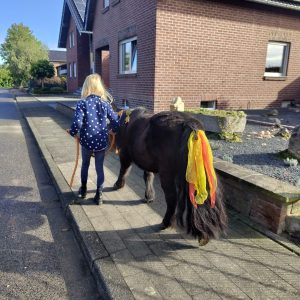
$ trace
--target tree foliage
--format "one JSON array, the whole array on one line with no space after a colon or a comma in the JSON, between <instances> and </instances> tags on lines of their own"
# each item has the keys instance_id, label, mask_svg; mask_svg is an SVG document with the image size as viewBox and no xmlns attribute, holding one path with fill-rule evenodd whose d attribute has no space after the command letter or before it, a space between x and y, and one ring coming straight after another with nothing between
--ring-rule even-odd
<instances>
[{"instance_id":1,"label":"tree foliage","mask_svg":"<svg viewBox=\"0 0 300 300\"><path fill-rule=\"evenodd\" d=\"M26 84L30 77L31 64L39 60L48 58L48 54L47 49L43 44L34 37L30 29L26 26L25 27L22 23L18 24L14 24L8 29L6 38L0 49L0 54L4 62L7 64L8 68L12 75L14 80L14 83L19 86Z\"/></svg>"},{"instance_id":2,"label":"tree foliage","mask_svg":"<svg viewBox=\"0 0 300 300\"><path fill-rule=\"evenodd\" d=\"M9 70L4 66L0 66L0 87L3 88L9 88L13 87L13 79Z\"/></svg>"},{"instance_id":3,"label":"tree foliage","mask_svg":"<svg viewBox=\"0 0 300 300\"><path fill-rule=\"evenodd\" d=\"M54 76L54 68L53 64L49 62L50 61L43 59L45 60L40 60L34 63L32 63L30 72L32 77L35 79L41 80L42 84L42 87L44 87L44 79L46 78L50 78Z\"/></svg>"}]
</instances>

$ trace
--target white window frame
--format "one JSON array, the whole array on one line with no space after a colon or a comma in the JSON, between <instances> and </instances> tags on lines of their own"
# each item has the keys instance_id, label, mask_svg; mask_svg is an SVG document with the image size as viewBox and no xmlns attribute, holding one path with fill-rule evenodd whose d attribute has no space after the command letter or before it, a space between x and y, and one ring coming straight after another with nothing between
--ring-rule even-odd
<instances>
[{"instance_id":1,"label":"white window frame","mask_svg":"<svg viewBox=\"0 0 300 300\"><path fill-rule=\"evenodd\" d=\"M109 7L110 3L110 0L103 0L103 8L105 8Z\"/></svg>"},{"instance_id":2,"label":"white window frame","mask_svg":"<svg viewBox=\"0 0 300 300\"><path fill-rule=\"evenodd\" d=\"M72 48L72 32L70 32L69 37L69 48Z\"/></svg>"},{"instance_id":3,"label":"white window frame","mask_svg":"<svg viewBox=\"0 0 300 300\"><path fill-rule=\"evenodd\" d=\"M77 63L75 62L73 62L73 75L75 79L77 76Z\"/></svg>"},{"instance_id":4,"label":"white window frame","mask_svg":"<svg viewBox=\"0 0 300 300\"><path fill-rule=\"evenodd\" d=\"M69 78L72 78L73 77L72 70L72 63L69 63Z\"/></svg>"},{"instance_id":5,"label":"white window frame","mask_svg":"<svg viewBox=\"0 0 300 300\"><path fill-rule=\"evenodd\" d=\"M73 30L72 32L72 47L76 46L75 45L75 35Z\"/></svg>"},{"instance_id":6,"label":"white window frame","mask_svg":"<svg viewBox=\"0 0 300 300\"><path fill-rule=\"evenodd\" d=\"M131 43L134 41L137 41L137 37L134 37L132 38L120 41L119 44L119 73L122 74L136 74L137 72L138 67L136 67L136 70L132 70L131 67L132 61L131 52L130 55L130 70L124 70L123 65L124 60L123 53L123 49L122 49L124 44ZM136 55L138 55L138 51L136 49L137 53ZM138 57L137 58L138 60ZM138 61L137 62L138 64Z\"/></svg>"},{"instance_id":7,"label":"white window frame","mask_svg":"<svg viewBox=\"0 0 300 300\"><path fill-rule=\"evenodd\" d=\"M289 57L290 47L290 43L286 42L283 42L269 41L268 44L266 58L266 62L264 76L267 77L286 77L287 75L287 69ZM285 47L285 48L282 65L282 72L268 72L266 71L268 56L269 45L279 45Z\"/></svg>"}]
</instances>

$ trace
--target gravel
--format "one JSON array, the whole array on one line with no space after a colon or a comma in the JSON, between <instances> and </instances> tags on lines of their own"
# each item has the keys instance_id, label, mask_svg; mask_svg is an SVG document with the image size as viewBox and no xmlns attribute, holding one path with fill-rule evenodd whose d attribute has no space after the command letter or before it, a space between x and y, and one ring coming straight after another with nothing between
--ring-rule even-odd
<instances>
[{"instance_id":1,"label":"gravel","mask_svg":"<svg viewBox=\"0 0 300 300\"><path fill-rule=\"evenodd\" d=\"M247 124L245 130L243 133L241 143L236 142L232 143L224 140L220 140L214 135L207 134L210 141L214 156L228 161L232 160L233 163L241 166L269 176L298 186L300 179L300 161L298 166L286 166L283 161L283 159L278 156L278 153L288 148L288 141L280 136L273 136L268 139L269 133L274 133L279 130L272 126L266 126L254 124Z\"/></svg>"}]
</instances>

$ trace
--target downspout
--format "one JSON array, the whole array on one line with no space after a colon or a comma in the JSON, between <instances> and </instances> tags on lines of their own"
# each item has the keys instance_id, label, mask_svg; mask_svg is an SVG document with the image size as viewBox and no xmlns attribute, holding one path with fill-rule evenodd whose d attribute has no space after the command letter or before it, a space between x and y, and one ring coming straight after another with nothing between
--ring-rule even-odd
<instances>
[{"instance_id":1,"label":"downspout","mask_svg":"<svg viewBox=\"0 0 300 300\"><path fill-rule=\"evenodd\" d=\"M91 33L89 36L89 42L90 58L90 70L91 74L95 73L95 64L94 59L93 44L93 36Z\"/></svg>"}]
</instances>

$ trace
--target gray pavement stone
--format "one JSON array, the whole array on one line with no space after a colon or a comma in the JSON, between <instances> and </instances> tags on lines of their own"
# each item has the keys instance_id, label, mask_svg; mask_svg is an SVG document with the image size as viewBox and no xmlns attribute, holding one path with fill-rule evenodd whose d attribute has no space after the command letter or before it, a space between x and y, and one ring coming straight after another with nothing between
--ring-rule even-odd
<instances>
[{"instance_id":1,"label":"gray pavement stone","mask_svg":"<svg viewBox=\"0 0 300 300\"><path fill-rule=\"evenodd\" d=\"M134 275L128 276L124 278L131 291L132 292L135 299L146 300L151 299L165 299L160 295L158 291L148 277L144 271L143 273L139 273Z\"/></svg>"},{"instance_id":2,"label":"gray pavement stone","mask_svg":"<svg viewBox=\"0 0 300 300\"><path fill-rule=\"evenodd\" d=\"M99 259L94 262L93 268L94 272L98 275L96 278L99 288L103 295L104 299L125 299L127 300L134 299L133 295L125 281L120 272L117 268L113 261L110 257L106 257L108 258Z\"/></svg>"},{"instance_id":3,"label":"gray pavement stone","mask_svg":"<svg viewBox=\"0 0 300 300\"><path fill-rule=\"evenodd\" d=\"M177 279L171 276L170 272L163 264L158 257L152 255L139 259L140 264L143 269L147 270L146 274L150 279L153 284L154 284L155 288L164 299L192 299L182 286L178 283Z\"/></svg>"}]
</instances>

